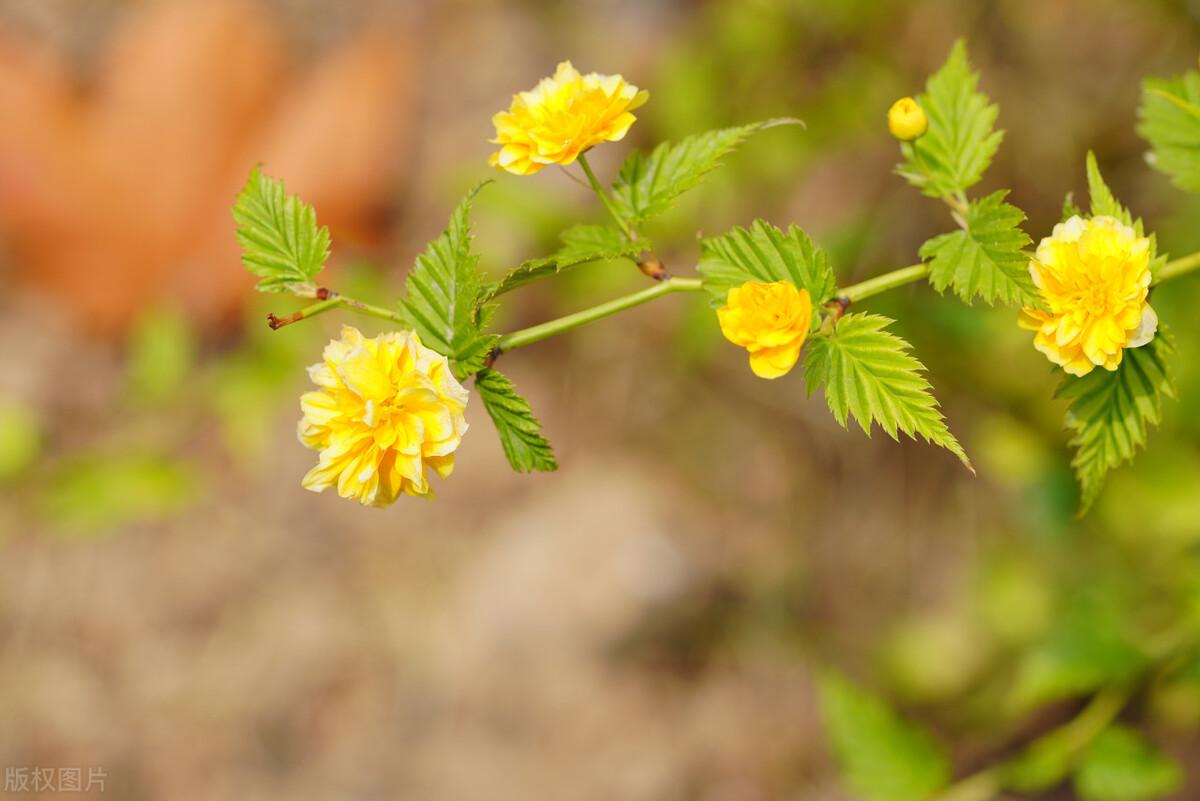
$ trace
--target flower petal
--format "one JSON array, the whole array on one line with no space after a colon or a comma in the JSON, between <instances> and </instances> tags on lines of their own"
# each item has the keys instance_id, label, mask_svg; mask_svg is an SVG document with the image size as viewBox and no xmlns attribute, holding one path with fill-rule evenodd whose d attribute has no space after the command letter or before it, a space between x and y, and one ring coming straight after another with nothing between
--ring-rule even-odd
<instances>
[{"instance_id":1,"label":"flower petal","mask_svg":"<svg viewBox=\"0 0 1200 801\"><path fill-rule=\"evenodd\" d=\"M1138 326L1132 334L1127 347L1134 348L1141 347L1152 341L1157 331L1158 323L1157 315L1148 303L1144 308L1142 316Z\"/></svg>"}]
</instances>

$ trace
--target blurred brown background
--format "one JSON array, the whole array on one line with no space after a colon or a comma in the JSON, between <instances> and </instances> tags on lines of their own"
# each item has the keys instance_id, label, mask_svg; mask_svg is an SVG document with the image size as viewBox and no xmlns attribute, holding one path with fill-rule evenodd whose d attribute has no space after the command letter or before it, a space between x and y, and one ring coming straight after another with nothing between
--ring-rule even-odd
<instances>
[{"instance_id":1,"label":"blurred brown background","mask_svg":"<svg viewBox=\"0 0 1200 801\"><path fill-rule=\"evenodd\" d=\"M255 298L238 260L228 208L255 162L313 202L336 242L328 283L386 304L466 186L496 176L475 209L476 242L490 271L551 251L559 227L603 212L584 190L553 169L524 180L487 170L491 115L567 57L581 69L620 73L652 93L627 141L596 150L597 171L610 177L629 149L715 126L795 114L809 126L762 133L661 224L666 262L682 274L696 258L695 235L762 218L801 225L830 251L843 282L911 263L922 240L948 227L945 211L890 174L897 152L881 121L894 97L915 92L963 34L1008 135L983 190L1010 186L1036 240L1057 220L1064 193L1083 188L1083 152L1095 148L1115 190L1177 255L1200 247L1200 208L1146 167L1134 125L1140 78L1194 67L1200 47L1200 4L1162 0L895 0L684 0L568 2L249 0L0 0L0 548L0 766L103 766L106 797L126 799L703 799L843 799L813 705L812 671L827 662L895 695L944 737L969 769L1011 735L1070 711L1050 709L1029 725L988 707L988 692L1082 586L1115 586L1133 618L1185 614L1155 597L1156 587L1191 582L1200 527L1200 332L1194 280L1164 286L1154 304L1180 340L1182 398L1136 468L1117 472L1094 515L1078 523L1054 377L1005 309L969 308L918 285L872 302L915 347L980 477L933 448L842 431L795 376L769 384L754 379L698 298L676 297L503 358L503 366L542 417L563 469L532 477L511 474L481 409L435 502L406 499L384 513L299 489L311 456L293 438L304 372L339 319L267 332L262 315L295 308L286 297ZM597 264L512 296L497 325L518 328L643 285L636 269ZM1200 762L1197 709L1150 703L1139 722L1188 766Z\"/></svg>"}]
</instances>

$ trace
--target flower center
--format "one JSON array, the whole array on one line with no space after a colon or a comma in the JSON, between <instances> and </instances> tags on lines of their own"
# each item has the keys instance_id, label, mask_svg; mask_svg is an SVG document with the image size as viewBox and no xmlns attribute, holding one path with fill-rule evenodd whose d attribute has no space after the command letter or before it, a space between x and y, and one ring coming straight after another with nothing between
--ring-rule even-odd
<instances>
[{"instance_id":1,"label":"flower center","mask_svg":"<svg viewBox=\"0 0 1200 801\"><path fill-rule=\"evenodd\" d=\"M378 402L374 400L367 400L364 405L362 418L362 422L367 426L373 428L380 426L385 421L393 421L395 416L405 412L405 405L396 394Z\"/></svg>"},{"instance_id":2,"label":"flower center","mask_svg":"<svg viewBox=\"0 0 1200 801\"><path fill-rule=\"evenodd\" d=\"M1088 312L1093 315L1100 316L1110 313L1113 309L1113 294L1108 286L1100 285L1093 285L1084 290L1080 299L1080 305Z\"/></svg>"}]
</instances>

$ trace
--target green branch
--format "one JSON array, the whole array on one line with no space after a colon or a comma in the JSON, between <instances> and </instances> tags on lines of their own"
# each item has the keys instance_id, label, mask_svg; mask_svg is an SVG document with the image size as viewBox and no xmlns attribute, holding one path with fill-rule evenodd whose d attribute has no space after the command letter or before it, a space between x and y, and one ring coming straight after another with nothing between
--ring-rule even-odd
<instances>
[{"instance_id":1,"label":"green branch","mask_svg":"<svg viewBox=\"0 0 1200 801\"><path fill-rule=\"evenodd\" d=\"M1116 717L1128 700L1130 693L1129 688L1108 688L1094 696L1078 715L1060 726L1043 735L1034 742L1057 741L1070 761L1076 760ZM1005 761L990 766L960 780L936 795L930 801L991 801L999 795L1004 788Z\"/></svg>"},{"instance_id":2,"label":"green branch","mask_svg":"<svg viewBox=\"0 0 1200 801\"><path fill-rule=\"evenodd\" d=\"M1200 268L1200 251L1192 254L1167 262L1154 278L1153 284L1158 284Z\"/></svg>"},{"instance_id":3,"label":"green branch","mask_svg":"<svg viewBox=\"0 0 1200 801\"><path fill-rule=\"evenodd\" d=\"M672 277L653 286L569 315L501 336L496 353L524 347L673 293L702 291L701 279ZM275 329L318 315L335 308L342 308L403 325L405 319L397 312L322 289L317 291L320 301L283 318L268 315L270 326ZM926 278L930 272L928 263L909 265L842 288L837 296L850 304ZM1155 285L1200 269L1200 251L1168 262L1155 277Z\"/></svg>"},{"instance_id":4,"label":"green branch","mask_svg":"<svg viewBox=\"0 0 1200 801\"><path fill-rule=\"evenodd\" d=\"M406 322L399 313L385 308L365 303L323 288L317 290L317 295L321 300L283 318L268 313L268 324L274 330L318 315L336 308L347 308L362 314L402 324Z\"/></svg>"},{"instance_id":5,"label":"green branch","mask_svg":"<svg viewBox=\"0 0 1200 801\"><path fill-rule=\"evenodd\" d=\"M578 312L502 336L497 344L497 351L502 352L529 345L656 299L661 296L678 292L697 292L703 289L699 278L668 278L651 287Z\"/></svg>"},{"instance_id":6,"label":"green branch","mask_svg":"<svg viewBox=\"0 0 1200 801\"><path fill-rule=\"evenodd\" d=\"M1074 764L1091 745L1114 721L1140 685L1153 684L1178 668L1178 655L1191 653L1196 644L1187 625L1180 625L1161 633L1145 648L1151 664L1136 681L1105 688L1096 693L1077 715L1059 726L1042 735L1020 750L1017 755L986 767L960 780L934 796L930 801L994 801L1006 788L1006 775L1013 764L1039 746L1052 745L1070 764ZM1200 264L1200 253L1178 260L1192 264L1191 269Z\"/></svg>"},{"instance_id":7,"label":"green branch","mask_svg":"<svg viewBox=\"0 0 1200 801\"><path fill-rule=\"evenodd\" d=\"M365 303L345 296L334 294L334 298L340 301L342 306L362 314L399 323L406 323L406 318L397 311Z\"/></svg>"},{"instance_id":8,"label":"green branch","mask_svg":"<svg viewBox=\"0 0 1200 801\"><path fill-rule=\"evenodd\" d=\"M927 262L900 268L843 288L839 291L839 296L851 302L856 302L898 287L924 279L930 274ZM1200 251L1167 262L1154 278L1154 284L1156 285L1200 269Z\"/></svg>"},{"instance_id":9,"label":"green branch","mask_svg":"<svg viewBox=\"0 0 1200 801\"><path fill-rule=\"evenodd\" d=\"M855 302L881 293L894 288L918 281L928 276L930 267L925 262L898 269L852 285L845 287L840 291L839 296L850 302Z\"/></svg>"},{"instance_id":10,"label":"green branch","mask_svg":"<svg viewBox=\"0 0 1200 801\"><path fill-rule=\"evenodd\" d=\"M341 305L340 300L336 298L331 298L313 304L285 317L279 317L272 313L268 313L267 317L269 327L273 330L313 317Z\"/></svg>"}]
</instances>

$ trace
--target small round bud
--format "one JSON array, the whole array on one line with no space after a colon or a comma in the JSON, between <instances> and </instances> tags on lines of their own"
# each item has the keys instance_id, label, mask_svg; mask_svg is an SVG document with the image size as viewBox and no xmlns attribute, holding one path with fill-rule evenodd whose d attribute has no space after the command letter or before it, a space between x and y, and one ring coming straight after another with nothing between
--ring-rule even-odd
<instances>
[{"instance_id":1,"label":"small round bud","mask_svg":"<svg viewBox=\"0 0 1200 801\"><path fill-rule=\"evenodd\" d=\"M927 133L927 119L925 113L912 97L905 97L896 101L888 111L888 128L893 136L902 141L912 141Z\"/></svg>"}]
</instances>

